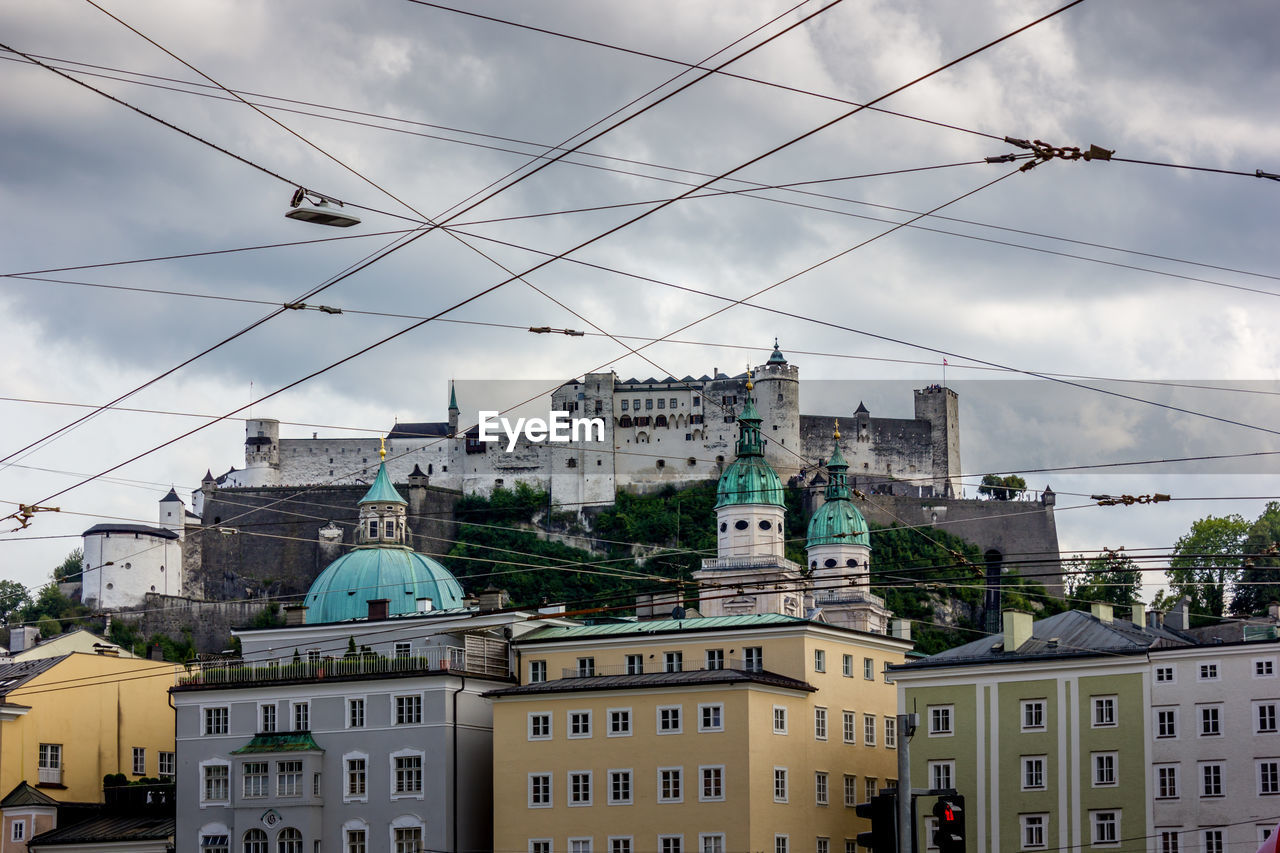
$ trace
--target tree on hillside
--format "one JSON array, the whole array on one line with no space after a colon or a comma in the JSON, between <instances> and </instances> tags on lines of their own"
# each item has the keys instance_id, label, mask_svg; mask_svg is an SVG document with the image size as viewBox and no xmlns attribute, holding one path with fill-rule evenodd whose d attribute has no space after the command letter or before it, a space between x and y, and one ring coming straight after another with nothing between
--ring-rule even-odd
<instances>
[{"instance_id":1,"label":"tree on hillside","mask_svg":"<svg viewBox=\"0 0 1280 853\"><path fill-rule=\"evenodd\" d=\"M60 565L53 569L53 578L55 582L80 582L83 568L83 548L77 547L69 553Z\"/></svg>"},{"instance_id":2,"label":"tree on hillside","mask_svg":"<svg viewBox=\"0 0 1280 853\"><path fill-rule=\"evenodd\" d=\"M1002 477L994 474L986 474L978 490L979 494L995 500L1005 501L1014 500L1026 490L1026 484L1025 479L1017 475L1010 475Z\"/></svg>"},{"instance_id":3,"label":"tree on hillside","mask_svg":"<svg viewBox=\"0 0 1280 853\"><path fill-rule=\"evenodd\" d=\"M1067 598L1079 601L1108 603L1118 606L1130 606L1139 602L1142 584L1141 573L1129 555L1116 551L1105 551L1102 556L1086 559L1080 554L1065 562L1063 572Z\"/></svg>"},{"instance_id":4,"label":"tree on hillside","mask_svg":"<svg viewBox=\"0 0 1280 853\"><path fill-rule=\"evenodd\" d=\"M1248 555L1236 581L1236 592L1232 602L1232 612L1238 615L1250 615L1264 613L1270 601L1280 600L1280 535L1280 502L1273 501L1268 503L1258 519L1249 526L1243 549L1244 553Z\"/></svg>"},{"instance_id":5,"label":"tree on hillside","mask_svg":"<svg viewBox=\"0 0 1280 853\"><path fill-rule=\"evenodd\" d=\"M0 580L0 623L8 622L9 615L21 610L30 604L30 596L25 586L14 580Z\"/></svg>"},{"instance_id":6,"label":"tree on hillside","mask_svg":"<svg viewBox=\"0 0 1280 853\"><path fill-rule=\"evenodd\" d=\"M1251 524L1238 514L1224 517L1207 516L1192 523L1191 530L1177 541L1168 573L1171 598L1176 601L1181 595L1190 598L1190 612L1197 617L1194 622L1203 623L1210 617L1220 618L1226 614L1226 607L1241 571L1241 556Z\"/></svg>"}]
</instances>

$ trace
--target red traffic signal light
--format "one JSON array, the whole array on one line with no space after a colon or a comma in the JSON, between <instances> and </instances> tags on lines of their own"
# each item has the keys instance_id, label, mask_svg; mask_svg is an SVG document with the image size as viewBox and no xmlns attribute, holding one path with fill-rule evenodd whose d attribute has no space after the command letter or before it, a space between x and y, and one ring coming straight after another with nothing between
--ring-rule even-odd
<instances>
[{"instance_id":1,"label":"red traffic signal light","mask_svg":"<svg viewBox=\"0 0 1280 853\"><path fill-rule=\"evenodd\" d=\"M933 841L940 853L965 853L964 796L956 794L942 795L934 805L932 812L938 823Z\"/></svg>"}]
</instances>

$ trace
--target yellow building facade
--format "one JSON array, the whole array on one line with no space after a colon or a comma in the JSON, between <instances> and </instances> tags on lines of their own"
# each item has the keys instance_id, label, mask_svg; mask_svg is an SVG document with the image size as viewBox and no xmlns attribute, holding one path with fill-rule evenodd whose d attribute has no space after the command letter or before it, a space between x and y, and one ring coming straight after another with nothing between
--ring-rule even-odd
<instances>
[{"instance_id":1,"label":"yellow building facade","mask_svg":"<svg viewBox=\"0 0 1280 853\"><path fill-rule=\"evenodd\" d=\"M863 633L777 613L548 628L520 640L521 686L494 692L494 849L538 853L736 853L744 851L843 853L866 826L852 807L896 779L896 689L884 679L884 666L903 662L911 642L880 634Z\"/></svg>"},{"instance_id":2,"label":"yellow building facade","mask_svg":"<svg viewBox=\"0 0 1280 853\"><path fill-rule=\"evenodd\" d=\"M36 659L0 666L0 788L0 792L9 792L24 780L60 802L102 802L103 776L121 772L131 779L175 775L174 712L168 701L168 690L176 681L175 664L130 657L75 652L58 657Z\"/></svg>"}]
</instances>

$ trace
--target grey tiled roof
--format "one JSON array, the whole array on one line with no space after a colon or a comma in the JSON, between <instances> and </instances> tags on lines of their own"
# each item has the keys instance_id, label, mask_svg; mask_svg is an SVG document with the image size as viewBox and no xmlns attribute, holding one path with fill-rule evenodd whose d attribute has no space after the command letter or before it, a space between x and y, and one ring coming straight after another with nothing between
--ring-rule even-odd
<instances>
[{"instance_id":1,"label":"grey tiled roof","mask_svg":"<svg viewBox=\"0 0 1280 853\"><path fill-rule=\"evenodd\" d=\"M153 816L114 817L99 817L46 831L32 838L29 843L29 847L42 847L46 845L126 842L172 838L175 831L175 820L173 816Z\"/></svg>"},{"instance_id":2,"label":"grey tiled roof","mask_svg":"<svg viewBox=\"0 0 1280 853\"><path fill-rule=\"evenodd\" d=\"M168 529L137 524L124 524L105 523L92 526L81 535L86 536L99 533L139 533L166 539L179 539L178 534Z\"/></svg>"},{"instance_id":3,"label":"grey tiled roof","mask_svg":"<svg viewBox=\"0 0 1280 853\"><path fill-rule=\"evenodd\" d=\"M814 693L817 689L803 681L765 671L750 671L721 669L638 674L634 675L599 676L566 678L505 688L486 693L486 697L499 697L574 692L672 687L698 686L716 684L753 683Z\"/></svg>"},{"instance_id":4,"label":"grey tiled roof","mask_svg":"<svg viewBox=\"0 0 1280 853\"><path fill-rule=\"evenodd\" d=\"M67 655L45 658L39 658L8 664L0 665L0 698L36 676L55 666L69 656Z\"/></svg>"},{"instance_id":5,"label":"grey tiled roof","mask_svg":"<svg viewBox=\"0 0 1280 853\"><path fill-rule=\"evenodd\" d=\"M891 666L892 669L914 670L940 666L950 666L984 663L1006 663L1030 660L1061 659L1076 657L1140 654L1152 649L1192 645L1194 640L1182 632L1167 628L1143 627L1119 618L1105 622L1086 612L1074 610L1065 612L1034 622L1032 636L1017 649L1004 649L1004 634L992 635L907 664Z\"/></svg>"},{"instance_id":6,"label":"grey tiled roof","mask_svg":"<svg viewBox=\"0 0 1280 853\"><path fill-rule=\"evenodd\" d=\"M396 423L386 437L388 439L409 439L429 437L444 437L450 434L448 422L420 422L418 423Z\"/></svg>"}]
</instances>

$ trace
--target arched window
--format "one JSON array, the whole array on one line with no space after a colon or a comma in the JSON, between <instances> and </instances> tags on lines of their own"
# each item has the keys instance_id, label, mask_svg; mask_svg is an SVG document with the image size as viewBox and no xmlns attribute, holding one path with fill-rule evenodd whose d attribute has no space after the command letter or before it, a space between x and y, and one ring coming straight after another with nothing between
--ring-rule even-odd
<instances>
[{"instance_id":1,"label":"arched window","mask_svg":"<svg viewBox=\"0 0 1280 853\"><path fill-rule=\"evenodd\" d=\"M658 415L655 419L655 426L664 428L668 426L668 421L666 415Z\"/></svg>"},{"instance_id":2,"label":"arched window","mask_svg":"<svg viewBox=\"0 0 1280 853\"><path fill-rule=\"evenodd\" d=\"M303 853L302 836L300 830L292 827L286 827L280 831L277 837L277 853Z\"/></svg>"},{"instance_id":3,"label":"arched window","mask_svg":"<svg viewBox=\"0 0 1280 853\"><path fill-rule=\"evenodd\" d=\"M623 415L619 420L619 426L625 428L632 427L632 418L628 415Z\"/></svg>"},{"instance_id":4,"label":"arched window","mask_svg":"<svg viewBox=\"0 0 1280 853\"><path fill-rule=\"evenodd\" d=\"M267 834L262 829L252 828L244 833L242 849L243 853L269 853Z\"/></svg>"}]
</instances>

